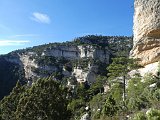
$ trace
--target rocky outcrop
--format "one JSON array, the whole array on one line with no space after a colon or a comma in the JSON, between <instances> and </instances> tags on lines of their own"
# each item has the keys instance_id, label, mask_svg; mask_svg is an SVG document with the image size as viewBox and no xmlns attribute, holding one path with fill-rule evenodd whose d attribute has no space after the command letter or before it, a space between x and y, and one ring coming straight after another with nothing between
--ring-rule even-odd
<instances>
[{"instance_id":1,"label":"rocky outcrop","mask_svg":"<svg viewBox=\"0 0 160 120\"><path fill-rule=\"evenodd\" d=\"M6 55L7 57L6 56L7 61L18 64L24 69L25 76L28 81L32 80L33 78L50 76L54 77L58 80L63 78L67 79L71 77L75 78L78 82L83 82L88 81L86 82L92 83L96 81L96 76L99 74L104 75L106 72L106 68L109 63L111 59L110 57L112 56L116 56L120 54L127 53L124 55L128 56L128 54L132 46L132 38L130 37L118 36L97 36L91 35L93 36L89 36L83 37L71 42L57 43L51 43L21 50L14 51Z\"/></svg>"},{"instance_id":2,"label":"rocky outcrop","mask_svg":"<svg viewBox=\"0 0 160 120\"><path fill-rule=\"evenodd\" d=\"M16 64L19 64L17 65L21 66L22 70L23 68L25 73L25 78L29 79L30 78L34 78L32 77L37 76L32 70L33 67L36 68L40 67L36 64L34 59L30 59L30 57L36 55L36 53L30 52L26 53L28 54L23 54L13 53L9 55L4 57L6 61Z\"/></svg>"},{"instance_id":3,"label":"rocky outcrop","mask_svg":"<svg viewBox=\"0 0 160 120\"><path fill-rule=\"evenodd\" d=\"M20 54L18 53L14 53L14 51L11 55L7 55L10 57L6 57L6 60L10 62L18 64L23 68L25 72L25 76L27 80L28 80L39 77L45 77L45 76L50 74L50 75L55 72L61 72L64 76L69 77L75 77L78 82L83 82L87 81L90 83L92 83L96 81L96 75L99 67L93 64L91 66L90 60L98 60L103 63L109 64L110 55L111 53L108 47L101 49L98 47L90 45L86 45L74 46L75 45L68 46L63 45L59 45L49 48L45 49L41 54L42 55L39 55L35 52L25 52ZM55 64L50 65L45 63L45 61L43 64L39 64L40 61L43 56L46 60L49 57L53 57L55 60L56 61L60 59L61 58L63 58L70 61L75 61L77 65L72 71L68 71L64 68L65 64L66 63L60 63L53 65ZM84 67L82 62L81 66L79 62L81 60L88 60L85 67ZM69 66L72 67L74 66Z\"/></svg>"},{"instance_id":4,"label":"rocky outcrop","mask_svg":"<svg viewBox=\"0 0 160 120\"><path fill-rule=\"evenodd\" d=\"M74 68L73 75L74 76L76 77L78 82L80 83L88 81L86 82L91 83L92 83L96 81L96 77L98 70L98 66L88 66L87 71L86 69L84 70L78 67L76 68Z\"/></svg>"},{"instance_id":5,"label":"rocky outcrop","mask_svg":"<svg viewBox=\"0 0 160 120\"><path fill-rule=\"evenodd\" d=\"M32 54L27 53L29 54L20 55L19 57L22 64L23 69L24 67L25 72L25 76L27 79L32 78L36 76L37 76L32 70L33 66L34 68L38 68L38 66L35 62L34 59L30 59L31 55Z\"/></svg>"},{"instance_id":6,"label":"rocky outcrop","mask_svg":"<svg viewBox=\"0 0 160 120\"><path fill-rule=\"evenodd\" d=\"M139 63L144 66L155 62L160 61L160 1L158 0L135 0L134 4L135 8L134 19L134 46L131 52L131 56L135 58L140 58L141 62Z\"/></svg>"},{"instance_id":7,"label":"rocky outcrop","mask_svg":"<svg viewBox=\"0 0 160 120\"><path fill-rule=\"evenodd\" d=\"M140 64L143 66L159 61L160 61L160 39L150 38L146 37L142 39L140 39L142 40L138 42L134 47L132 51L132 56L135 58L139 58L140 60Z\"/></svg>"},{"instance_id":8,"label":"rocky outcrop","mask_svg":"<svg viewBox=\"0 0 160 120\"><path fill-rule=\"evenodd\" d=\"M85 113L81 118L80 120L90 120L90 118L89 113Z\"/></svg>"},{"instance_id":9,"label":"rocky outcrop","mask_svg":"<svg viewBox=\"0 0 160 120\"><path fill-rule=\"evenodd\" d=\"M42 56L46 56L63 57L69 59L74 59L87 58L98 59L102 62L109 63L109 60L111 52L108 47L106 47L102 49L99 48L91 45L75 46L66 46L61 45L57 46L54 47L50 48L49 48L43 51Z\"/></svg>"},{"instance_id":10,"label":"rocky outcrop","mask_svg":"<svg viewBox=\"0 0 160 120\"><path fill-rule=\"evenodd\" d=\"M81 56L79 56L79 52L78 47L74 46L66 46L58 45L60 46L55 46L51 48L49 48L45 50L44 51L42 54L44 56L49 56L60 57L64 57L70 59L77 59Z\"/></svg>"},{"instance_id":11,"label":"rocky outcrop","mask_svg":"<svg viewBox=\"0 0 160 120\"><path fill-rule=\"evenodd\" d=\"M78 52L80 55L79 54L80 58L88 57L89 58L98 59L102 62L110 63L109 62L109 60L111 52L108 47L103 48L105 49L100 49L100 48L93 46L88 46L90 45L86 46L78 46L78 48L79 52Z\"/></svg>"},{"instance_id":12,"label":"rocky outcrop","mask_svg":"<svg viewBox=\"0 0 160 120\"><path fill-rule=\"evenodd\" d=\"M93 60L98 60L105 63L109 64L109 62L111 51L106 47L102 49L99 48L95 46L89 45L81 45L79 46L56 46L52 48L50 48L46 50L42 53L42 56L53 56L59 58L59 57L63 57L70 60L83 59L89 58ZM98 70L98 66L96 66L88 64L88 67L84 69L78 66L74 68L72 72L67 71L64 69L63 68L62 74L68 77L70 76L74 76L77 80L77 81L81 83L86 81L90 83L92 83L96 81L96 75Z\"/></svg>"},{"instance_id":13,"label":"rocky outcrop","mask_svg":"<svg viewBox=\"0 0 160 120\"><path fill-rule=\"evenodd\" d=\"M136 73L140 73L140 74L143 78L146 74L151 73L151 74L156 76L158 71L158 69L157 69L159 65L159 62L154 62L156 63L152 63L147 65L142 68L135 70L132 71L128 74L131 76L135 75Z\"/></svg>"}]
</instances>

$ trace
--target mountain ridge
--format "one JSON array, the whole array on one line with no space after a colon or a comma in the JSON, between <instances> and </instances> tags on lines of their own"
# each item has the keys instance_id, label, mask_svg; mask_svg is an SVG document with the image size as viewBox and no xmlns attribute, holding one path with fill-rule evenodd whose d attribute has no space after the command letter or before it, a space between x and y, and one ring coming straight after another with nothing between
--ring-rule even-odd
<instances>
[{"instance_id":1,"label":"mountain ridge","mask_svg":"<svg viewBox=\"0 0 160 120\"><path fill-rule=\"evenodd\" d=\"M71 42L57 43L51 43L20 50L13 51L6 55L2 55L1 57L5 59L8 62L19 65L22 71L21 71L25 76L24 81L28 82L28 84L32 84L34 81L32 80L42 77L53 76L59 80L70 77L74 77L76 81L81 82L87 82L91 83L95 82L96 76L99 74L107 74L106 72L106 68L107 66L110 62L112 57L118 56L118 55L122 54L128 56L130 51L132 47L132 37L118 36L101 36L90 35L82 37L76 38L72 41ZM71 85L71 83L70 82L66 83Z\"/></svg>"}]
</instances>

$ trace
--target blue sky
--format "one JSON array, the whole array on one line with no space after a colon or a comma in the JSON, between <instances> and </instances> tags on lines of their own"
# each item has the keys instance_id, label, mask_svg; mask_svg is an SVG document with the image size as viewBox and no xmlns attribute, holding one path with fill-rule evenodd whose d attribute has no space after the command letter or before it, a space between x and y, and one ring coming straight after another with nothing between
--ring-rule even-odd
<instances>
[{"instance_id":1,"label":"blue sky","mask_svg":"<svg viewBox=\"0 0 160 120\"><path fill-rule=\"evenodd\" d=\"M133 16L133 0L73 0L0 0L0 54L4 54L14 50L33 46L53 42L57 42L68 41L72 40L76 37L87 35L95 34L100 35L109 35L113 36L118 35L132 36Z\"/></svg>"}]
</instances>

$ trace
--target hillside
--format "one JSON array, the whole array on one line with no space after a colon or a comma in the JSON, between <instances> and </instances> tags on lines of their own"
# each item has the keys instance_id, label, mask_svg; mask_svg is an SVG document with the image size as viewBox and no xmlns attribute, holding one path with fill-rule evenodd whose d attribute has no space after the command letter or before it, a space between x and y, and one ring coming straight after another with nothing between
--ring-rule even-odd
<instances>
[{"instance_id":1,"label":"hillside","mask_svg":"<svg viewBox=\"0 0 160 120\"><path fill-rule=\"evenodd\" d=\"M1 89L6 88L7 90L3 93L0 94L1 98L5 95L9 94L9 93L15 85L17 80L28 82L30 85L33 81L35 79L43 77L52 76L57 79L62 81L64 79L71 77L75 77L77 82L84 82L86 81L90 83L95 82L96 76L101 75L107 75L106 67L110 62L112 57L117 57L115 56L123 55L128 56L130 51L132 47L132 37L116 36L103 36L87 35L89 36L80 37L76 38L70 42L58 43L51 43L43 45L33 47L21 50L17 50L10 53L6 55L0 57L4 61L0 61L0 64L2 64L1 71L1 77L0 81L4 83L0 87ZM13 70L12 74L6 71L12 72ZM5 77L7 73L8 78Z\"/></svg>"},{"instance_id":2,"label":"hillside","mask_svg":"<svg viewBox=\"0 0 160 120\"><path fill-rule=\"evenodd\" d=\"M133 37L121 36L112 36L90 35L75 38L75 39L61 43L54 43L44 44L14 51L4 55L0 55L0 120L160 120L160 0L134 0ZM23 12L22 19L16 18L16 13L13 8L14 17L19 24L15 22L12 15L3 11L6 15L12 17L11 21L14 25L5 26L9 20L3 20L3 16L1 22L5 21L5 24L0 24L0 28L9 33L12 31L11 26L20 26L22 33L27 29L30 33L34 33L31 28L39 34L20 34L13 36L7 36L7 38L36 38L43 39L44 34L46 38L46 42L48 41L49 33L54 33L54 36L74 34L83 33L87 31L107 33L123 33L128 34L127 28L129 20L128 14L132 12L131 7L125 10L125 5L130 6L129 2L107 1L95 2L85 1L77 2L67 2L67 10L65 1L63 6L59 5L55 1L45 9L46 13L37 12L31 13L30 20L38 23L34 24L23 18L25 16L30 7L27 7L27 11L22 7L18 7L19 15ZM28 40L0 40L0 45L4 46L13 45L20 45L31 42ZM55 16L55 11L57 16L53 25L52 17ZM47 4L40 5L41 9L51 2L48 1ZM14 29L14 33L19 33L19 30ZM39 3L35 2L37 10ZM23 6L19 0L18 4ZM24 0L23 5L27 6ZM23 25L27 25L24 30ZM32 1L31 8L34 6ZM70 20L70 15L73 16ZM23 19L27 21L22 22ZM25 15L23 10L25 10Z\"/></svg>"},{"instance_id":3,"label":"hillside","mask_svg":"<svg viewBox=\"0 0 160 120\"><path fill-rule=\"evenodd\" d=\"M31 120L33 119L52 120L53 118L61 120L105 120L123 120L125 119L130 120L151 120L156 117L159 119L160 108L159 104L160 98L160 85L159 81L160 77L160 64L157 70L158 72L156 75L148 74L141 76L139 72L129 73L133 70L139 71L138 59L129 58L129 53L132 48L132 37L112 36L98 36L91 35L77 38L70 42L58 43L52 43L14 51L6 55L0 56L1 72L1 87L5 92L1 93L1 98L3 98L0 102L0 119L4 120L9 119L17 120L18 119L27 119Z\"/></svg>"}]
</instances>

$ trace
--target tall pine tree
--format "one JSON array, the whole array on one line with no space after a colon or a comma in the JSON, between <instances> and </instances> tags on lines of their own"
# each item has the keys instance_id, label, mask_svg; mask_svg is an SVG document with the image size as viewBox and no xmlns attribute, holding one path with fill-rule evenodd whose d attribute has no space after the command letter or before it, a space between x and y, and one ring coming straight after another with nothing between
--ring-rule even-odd
<instances>
[{"instance_id":1,"label":"tall pine tree","mask_svg":"<svg viewBox=\"0 0 160 120\"><path fill-rule=\"evenodd\" d=\"M125 99L126 95L126 78L129 71L130 73L130 71L139 67L141 67L137 64L137 60L130 58L122 57L118 57L120 58L115 58L111 59L114 61L109 65L108 70L109 71L108 75L111 80L115 80L116 78L121 77L123 82L123 99L124 105L125 107L125 103L126 97Z\"/></svg>"}]
</instances>

